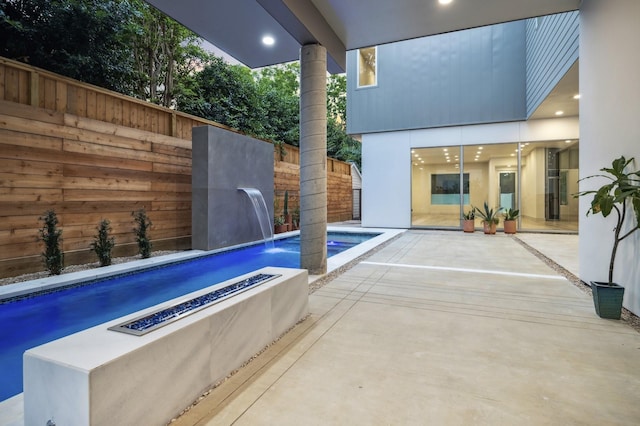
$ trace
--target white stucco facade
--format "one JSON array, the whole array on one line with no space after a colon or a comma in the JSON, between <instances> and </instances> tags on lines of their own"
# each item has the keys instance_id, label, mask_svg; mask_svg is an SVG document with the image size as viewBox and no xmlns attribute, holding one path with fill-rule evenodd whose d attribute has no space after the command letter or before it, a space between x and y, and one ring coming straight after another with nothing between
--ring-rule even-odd
<instances>
[{"instance_id":1,"label":"white stucco facade","mask_svg":"<svg viewBox=\"0 0 640 426\"><path fill-rule=\"evenodd\" d=\"M580 10L581 26L580 51L580 130L581 134L580 165L580 175L584 177L598 173L599 169L610 166L612 160L622 155L635 158L634 170L640 169L640 89L638 43L640 39L640 2L636 0L584 0ZM585 281L606 281L610 254L613 241L613 217L604 220L600 215L584 217L591 201L583 196L580 206L580 278ZM640 231L621 243L615 265L614 281L625 287L624 306L636 314L640 314ZM581 190L594 189L600 181L594 179L582 183Z\"/></svg>"},{"instance_id":2,"label":"white stucco facade","mask_svg":"<svg viewBox=\"0 0 640 426\"><path fill-rule=\"evenodd\" d=\"M579 125L577 117L475 125L367 134L362 136L363 186L363 204L362 225L368 227L410 228L411 224L411 148L438 147L483 144L530 142L579 138Z\"/></svg>"}]
</instances>

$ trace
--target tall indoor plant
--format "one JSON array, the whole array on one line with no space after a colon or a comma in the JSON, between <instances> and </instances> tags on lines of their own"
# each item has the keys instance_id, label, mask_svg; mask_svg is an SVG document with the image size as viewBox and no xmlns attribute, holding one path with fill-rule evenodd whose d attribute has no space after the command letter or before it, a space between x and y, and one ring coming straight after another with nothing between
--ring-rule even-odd
<instances>
[{"instance_id":1,"label":"tall indoor plant","mask_svg":"<svg viewBox=\"0 0 640 426\"><path fill-rule=\"evenodd\" d=\"M589 176L581 180L597 177L607 178L608 182L596 190L592 190L579 192L576 196L593 195L591 206L587 211L587 215L600 213L604 217L608 217L611 213L615 212L614 240L609 263L608 283L592 281L591 284L596 311L600 317L618 319L620 318L624 291L624 287L613 282L614 267L617 252L620 242L627 238L640 228L640 171L625 172L629 165L634 162L634 158L627 159L622 156L613 160L611 168L603 168L599 170L606 173ZM623 228L628 217L631 221L631 227ZM630 206L633 214L628 211Z\"/></svg>"}]
</instances>

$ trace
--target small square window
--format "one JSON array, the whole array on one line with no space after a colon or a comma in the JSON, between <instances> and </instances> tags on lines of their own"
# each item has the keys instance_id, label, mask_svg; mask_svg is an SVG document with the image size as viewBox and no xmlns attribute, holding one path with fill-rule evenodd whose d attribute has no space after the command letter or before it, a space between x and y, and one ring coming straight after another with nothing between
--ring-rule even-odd
<instances>
[{"instance_id":1,"label":"small square window","mask_svg":"<svg viewBox=\"0 0 640 426\"><path fill-rule=\"evenodd\" d=\"M377 47L372 47L364 48L358 50L358 87L376 86L377 82Z\"/></svg>"}]
</instances>

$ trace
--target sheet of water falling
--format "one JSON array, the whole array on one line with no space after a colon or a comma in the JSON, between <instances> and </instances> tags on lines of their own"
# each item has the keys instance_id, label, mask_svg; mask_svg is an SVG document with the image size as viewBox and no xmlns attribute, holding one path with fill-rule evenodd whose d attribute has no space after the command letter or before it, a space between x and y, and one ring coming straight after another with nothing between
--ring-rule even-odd
<instances>
[{"instance_id":1,"label":"sheet of water falling","mask_svg":"<svg viewBox=\"0 0 640 426\"><path fill-rule=\"evenodd\" d=\"M274 239L273 229L269 215L268 209L262 193L257 188L237 188L240 190L245 192L251 201L262 233L263 239L268 248L274 248L273 237Z\"/></svg>"}]
</instances>

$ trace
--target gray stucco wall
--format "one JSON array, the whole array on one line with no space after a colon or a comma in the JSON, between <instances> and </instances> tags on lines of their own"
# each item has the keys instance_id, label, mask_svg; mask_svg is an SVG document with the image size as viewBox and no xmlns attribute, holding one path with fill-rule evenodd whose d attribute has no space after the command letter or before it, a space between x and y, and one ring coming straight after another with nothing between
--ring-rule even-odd
<instances>
[{"instance_id":1,"label":"gray stucco wall","mask_svg":"<svg viewBox=\"0 0 640 426\"><path fill-rule=\"evenodd\" d=\"M247 195L237 188L256 188L263 194L269 214L269 226L273 226L274 168L274 156L273 145L247 136L211 126L202 126L193 128L192 145L192 249L210 250L263 239L262 233L253 207Z\"/></svg>"},{"instance_id":2,"label":"gray stucco wall","mask_svg":"<svg viewBox=\"0 0 640 426\"><path fill-rule=\"evenodd\" d=\"M527 117L534 113L536 109L579 57L579 11L571 12L530 19L526 21L526 79Z\"/></svg>"},{"instance_id":3,"label":"gray stucco wall","mask_svg":"<svg viewBox=\"0 0 640 426\"><path fill-rule=\"evenodd\" d=\"M526 54L525 49L525 20L507 23L378 46L378 83L376 87L357 88L357 51L347 52L347 129L349 133L361 133L521 120L526 118L525 77Z\"/></svg>"}]
</instances>

